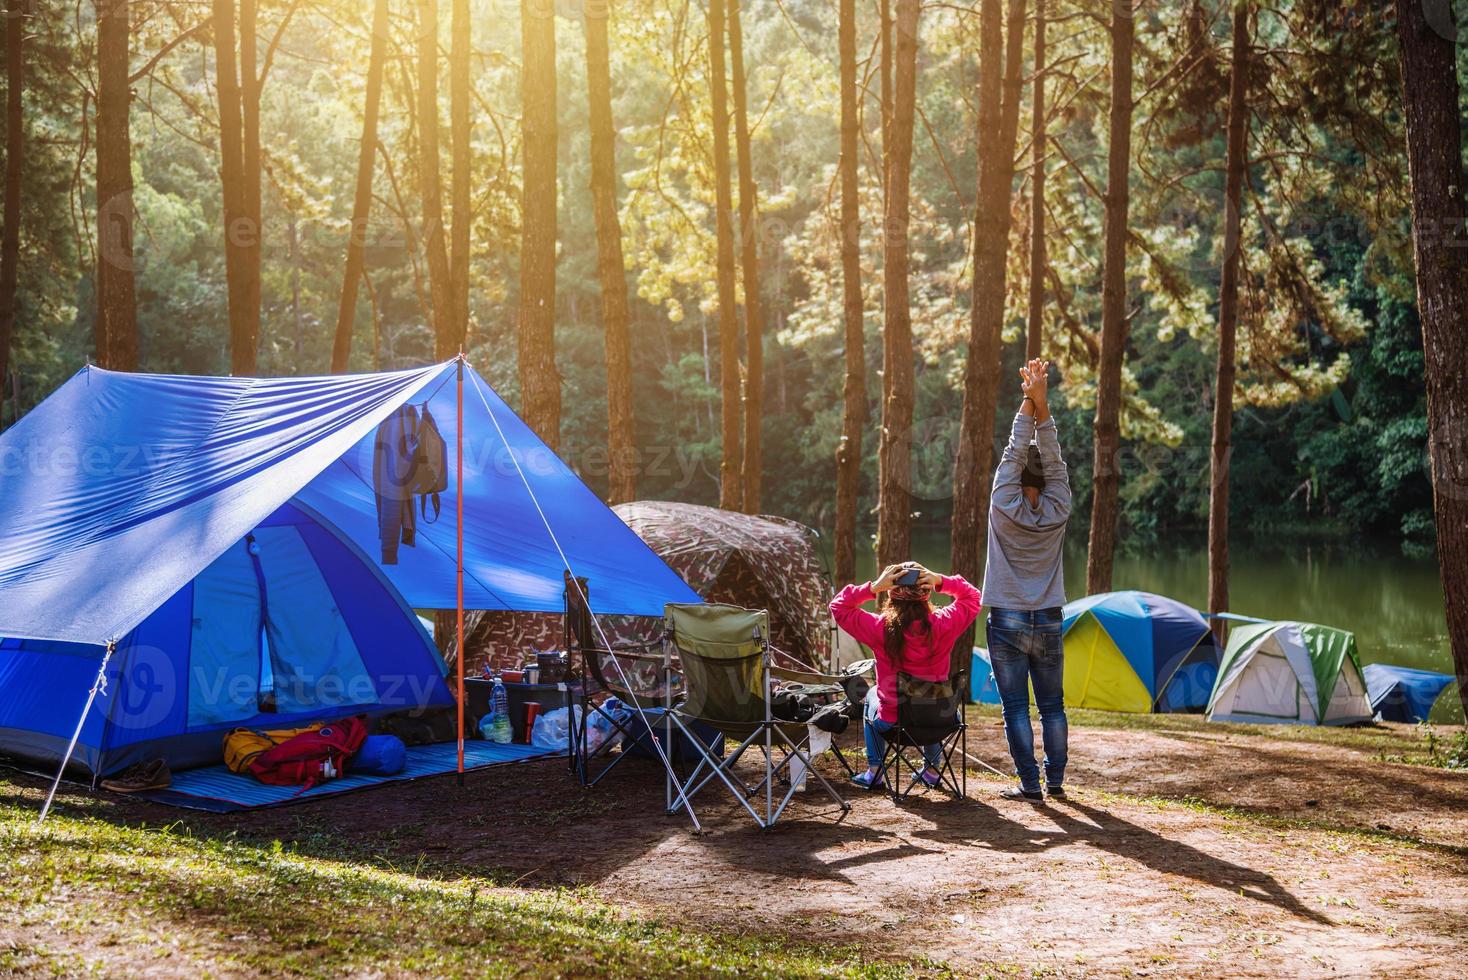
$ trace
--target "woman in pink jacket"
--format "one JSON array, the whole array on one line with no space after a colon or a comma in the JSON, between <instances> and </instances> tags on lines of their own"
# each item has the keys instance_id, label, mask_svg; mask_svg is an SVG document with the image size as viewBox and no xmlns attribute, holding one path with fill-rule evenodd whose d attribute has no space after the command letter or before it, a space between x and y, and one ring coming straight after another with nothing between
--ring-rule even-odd
<instances>
[{"instance_id":1,"label":"woman in pink jacket","mask_svg":"<svg viewBox=\"0 0 1468 980\"><path fill-rule=\"evenodd\" d=\"M869 692L865 713L865 734L868 771L853 778L857 784L870 790L882 787L880 771L886 745L883 735L897 723L897 676L900 671L925 680L949 680L950 655L954 642L978 617L981 606L981 593L960 576L940 576L913 562L888 567L875 582L845 587L830 603L831 612L839 627L872 650L876 659L876 686ZM927 766L920 778L930 786L938 785L941 748L937 745L925 747ZM954 596L954 603L936 610L929 601L934 590ZM860 607L886 592L889 598L878 615Z\"/></svg>"}]
</instances>

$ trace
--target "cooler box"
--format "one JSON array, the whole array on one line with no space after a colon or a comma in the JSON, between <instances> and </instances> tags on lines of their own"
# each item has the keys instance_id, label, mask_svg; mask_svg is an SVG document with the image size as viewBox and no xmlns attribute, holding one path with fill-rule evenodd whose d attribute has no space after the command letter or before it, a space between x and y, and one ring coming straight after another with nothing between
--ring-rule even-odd
<instances>
[{"instance_id":1,"label":"cooler box","mask_svg":"<svg viewBox=\"0 0 1468 980\"><path fill-rule=\"evenodd\" d=\"M661 708L650 708L643 711L647 721L645 725L635 713L626 727L638 737L624 745L624 751L636 756L657 759L657 754L648 729L649 725L656 729L658 737L666 742L669 736L664 726L663 718L665 710ZM668 753L671 761L697 761L699 755L685 733L674 723L671 727L671 749L665 744L664 748ZM725 738L719 731L701 723L693 723L689 726L716 758L723 758L725 750Z\"/></svg>"}]
</instances>

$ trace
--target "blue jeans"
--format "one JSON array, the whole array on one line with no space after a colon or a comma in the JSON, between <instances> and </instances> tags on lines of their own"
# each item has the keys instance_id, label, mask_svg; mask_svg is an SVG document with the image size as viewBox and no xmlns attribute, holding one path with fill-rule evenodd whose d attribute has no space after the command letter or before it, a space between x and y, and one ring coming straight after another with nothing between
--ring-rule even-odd
<instances>
[{"instance_id":1,"label":"blue jeans","mask_svg":"<svg viewBox=\"0 0 1468 980\"><path fill-rule=\"evenodd\" d=\"M1052 786L1062 786L1067 757L1068 724L1064 708L1063 681L1062 611L1058 608L1029 612L992 608L988 611L987 630L989 650L997 688L1001 699L1008 746L1024 791L1040 791L1039 772L1034 753L1034 738L1029 711L1029 691L1032 683L1042 726L1046 782Z\"/></svg>"},{"instance_id":2,"label":"blue jeans","mask_svg":"<svg viewBox=\"0 0 1468 980\"><path fill-rule=\"evenodd\" d=\"M875 769L881 766L885 755L887 744L884 735L896 726L892 723L884 721L878 717L877 692L874 686L868 693L864 710L864 731L866 755L869 768ZM927 766L936 770L941 769L943 758L942 747L939 743L923 747L923 754Z\"/></svg>"}]
</instances>

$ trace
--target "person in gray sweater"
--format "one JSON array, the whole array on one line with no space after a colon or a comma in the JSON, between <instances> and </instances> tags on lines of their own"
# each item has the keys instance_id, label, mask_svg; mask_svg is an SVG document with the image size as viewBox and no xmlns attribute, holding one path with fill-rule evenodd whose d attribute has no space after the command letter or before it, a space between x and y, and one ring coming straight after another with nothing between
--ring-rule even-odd
<instances>
[{"instance_id":1,"label":"person in gray sweater","mask_svg":"<svg viewBox=\"0 0 1468 980\"><path fill-rule=\"evenodd\" d=\"M1047 407L1049 361L1034 359L1020 369L1024 396L993 482L988 525L987 562L981 598L987 611L987 636L996 685L1002 702L1006 737L1020 785L1006 788L1002 794L1011 799L1043 800L1029 711L1029 692L1032 684L1042 724L1045 778L1050 795L1063 798L1068 732L1063 695L1062 607L1065 601L1062 552L1072 502L1067 468L1061 456L1056 424Z\"/></svg>"}]
</instances>

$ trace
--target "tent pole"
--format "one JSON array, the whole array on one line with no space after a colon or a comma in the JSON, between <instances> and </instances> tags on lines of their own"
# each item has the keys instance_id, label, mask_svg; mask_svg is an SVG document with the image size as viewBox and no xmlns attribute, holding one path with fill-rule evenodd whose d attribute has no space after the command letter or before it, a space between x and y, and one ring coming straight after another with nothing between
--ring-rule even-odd
<instances>
[{"instance_id":1,"label":"tent pole","mask_svg":"<svg viewBox=\"0 0 1468 980\"><path fill-rule=\"evenodd\" d=\"M53 800L83 729L84 725L99 691L105 690L107 668L116 647L116 641L109 641L102 659L97 676L87 698L84 708L57 773L48 792L37 820L38 825L44 822L52 805Z\"/></svg>"},{"instance_id":2,"label":"tent pole","mask_svg":"<svg viewBox=\"0 0 1468 980\"><path fill-rule=\"evenodd\" d=\"M458 715L457 780L460 787L464 785L464 710L465 698L464 665L466 653L464 631L464 563L463 530L464 508L463 473L464 417L463 413L464 357L462 348L458 356L457 373L456 478L456 586L457 692Z\"/></svg>"}]
</instances>

